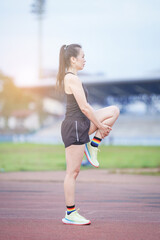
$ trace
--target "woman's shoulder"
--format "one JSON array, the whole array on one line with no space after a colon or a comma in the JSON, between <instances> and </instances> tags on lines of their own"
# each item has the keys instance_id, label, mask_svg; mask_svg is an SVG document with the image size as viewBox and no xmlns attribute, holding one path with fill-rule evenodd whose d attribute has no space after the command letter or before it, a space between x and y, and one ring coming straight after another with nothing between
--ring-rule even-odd
<instances>
[{"instance_id":1,"label":"woman's shoulder","mask_svg":"<svg viewBox=\"0 0 160 240\"><path fill-rule=\"evenodd\" d=\"M66 74L68 75L65 75L64 82L66 86L74 85L78 85L81 84L81 81L77 75L70 74Z\"/></svg>"},{"instance_id":2,"label":"woman's shoulder","mask_svg":"<svg viewBox=\"0 0 160 240\"><path fill-rule=\"evenodd\" d=\"M64 89L66 94L72 94L72 90L70 90L74 87L79 85L80 84L80 80L77 75L70 74L66 74L68 75L65 75L64 80Z\"/></svg>"}]
</instances>

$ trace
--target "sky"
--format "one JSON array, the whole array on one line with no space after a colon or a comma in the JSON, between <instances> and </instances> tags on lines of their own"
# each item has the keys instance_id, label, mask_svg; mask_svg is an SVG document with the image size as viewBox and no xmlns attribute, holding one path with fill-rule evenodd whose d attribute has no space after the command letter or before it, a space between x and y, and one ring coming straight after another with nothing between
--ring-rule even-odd
<instances>
[{"instance_id":1,"label":"sky","mask_svg":"<svg viewBox=\"0 0 160 240\"><path fill-rule=\"evenodd\" d=\"M75 0L60 0L56 1L52 0L46 0L45 12L42 25L43 25L42 51L43 53L43 69L58 70L59 54L60 47L64 44L78 43L82 45L86 60L86 64L83 71L91 74L102 73L109 79L128 79L132 78L160 76L160 0L83 0L79 1ZM17 85L30 85L35 84L38 80L38 24L37 17L31 11L31 5L35 0L4 0L0 2L0 71L5 74L13 77Z\"/></svg>"}]
</instances>

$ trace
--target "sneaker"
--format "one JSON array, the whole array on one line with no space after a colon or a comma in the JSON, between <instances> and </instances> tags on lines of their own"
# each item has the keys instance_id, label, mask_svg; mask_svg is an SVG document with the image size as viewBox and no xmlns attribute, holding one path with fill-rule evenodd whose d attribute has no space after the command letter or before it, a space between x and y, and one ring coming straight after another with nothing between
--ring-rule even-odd
<instances>
[{"instance_id":1,"label":"sneaker","mask_svg":"<svg viewBox=\"0 0 160 240\"><path fill-rule=\"evenodd\" d=\"M68 215L66 210L66 213L65 218L62 219L62 221L64 224L79 225L88 225L92 223L90 222L92 221L88 220L79 214L78 211L80 209L77 209L77 210Z\"/></svg>"},{"instance_id":2,"label":"sneaker","mask_svg":"<svg viewBox=\"0 0 160 240\"><path fill-rule=\"evenodd\" d=\"M85 146L85 154L88 160L93 166L98 168L99 167L99 163L97 159L97 155L98 151L100 151L97 147L93 147L89 142L88 146L86 143Z\"/></svg>"}]
</instances>

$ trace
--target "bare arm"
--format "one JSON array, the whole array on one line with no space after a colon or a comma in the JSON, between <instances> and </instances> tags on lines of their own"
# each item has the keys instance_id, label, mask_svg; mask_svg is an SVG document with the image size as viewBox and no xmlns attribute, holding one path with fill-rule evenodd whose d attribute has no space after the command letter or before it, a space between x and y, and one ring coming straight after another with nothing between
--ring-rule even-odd
<instances>
[{"instance_id":1,"label":"bare arm","mask_svg":"<svg viewBox=\"0 0 160 240\"><path fill-rule=\"evenodd\" d=\"M77 76L72 76L69 80L68 85L76 100L81 110L87 117L89 119L97 126L97 128L101 130L101 132L102 138L106 136L108 133L108 129L112 130L110 129L112 128L107 125L100 122L96 116L94 110L91 106L87 101L86 98L81 81L79 79Z\"/></svg>"}]
</instances>

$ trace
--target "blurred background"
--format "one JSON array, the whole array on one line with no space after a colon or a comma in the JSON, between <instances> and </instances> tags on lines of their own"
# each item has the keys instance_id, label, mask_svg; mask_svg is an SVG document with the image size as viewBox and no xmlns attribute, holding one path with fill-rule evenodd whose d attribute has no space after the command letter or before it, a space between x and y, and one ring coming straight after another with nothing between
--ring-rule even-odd
<instances>
[{"instance_id":1,"label":"blurred background","mask_svg":"<svg viewBox=\"0 0 160 240\"><path fill-rule=\"evenodd\" d=\"M31 0L27 1L21 0L6 0L0 2L0 30L1 34L0 41L0 142L23 142L53 144L62 144L60 132L60 126L65 114L65 98L56 93L55 88L56 76L58 68L60 47L64 44L78 43L82 45L85 54L86 62L85 69L79 73L79 77L89 90L89 102L96 109L116 104L120 109L120 116L108 138L102 142L107 145L145 145L160 146L160 16L159 12L160 6L160 0L121 0L87 0L83 1L65 0L54 1L50 0Z\"/></svg>"}]
</instances>

